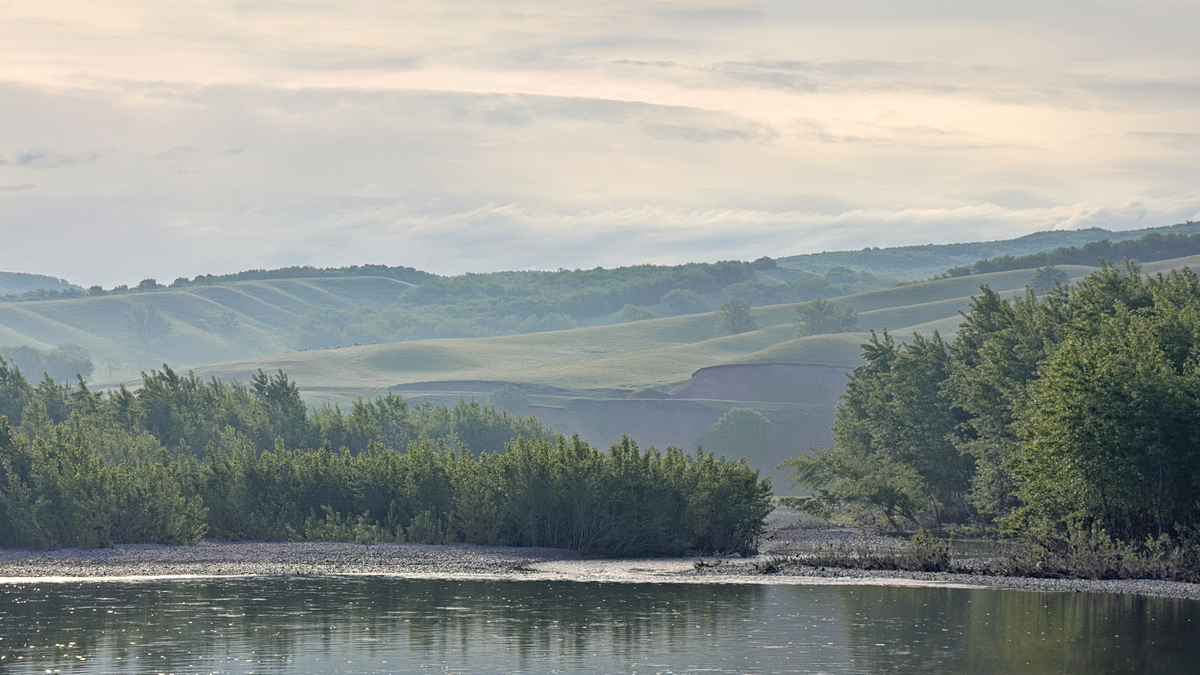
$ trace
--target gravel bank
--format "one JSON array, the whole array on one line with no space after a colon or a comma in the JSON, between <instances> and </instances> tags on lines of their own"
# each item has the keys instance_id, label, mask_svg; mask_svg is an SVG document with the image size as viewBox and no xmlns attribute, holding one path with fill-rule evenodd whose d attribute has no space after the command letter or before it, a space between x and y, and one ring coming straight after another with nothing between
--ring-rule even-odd
<instances>
[{"instance_id":1,"label":"gravel bank","mask_svg":"<svg viewBox=\"0 0 1200 675\"><path fill-rule=\"evenodd\" d=\"M48 551L0 550L0 578L60 578L276 575L374 574L422 576L503 576L534 563L577 558L578 554L560 549L378 543L365 545L339 542L205 542L195 546L139 545L121 545L108 549L64 549Z\"/></svg>"},{"instance_id":2,"label":"gravel bank","mask_svg":"<svg viewBox=\"0 0 1200 675\"><path fill-rule=\"evenodd\" d=\"M1200 585L1148 580L1114 580L1042 579L937 573L850 570L833 568L790 567L773 574L760 574L753 566L757 559L723 559L719 565L696 568L694 559L586 560L574 552L558 549L494 547L463 545L441 546L414 544L361 544L330 542L208 542L195 546L121 545L111 549L63 549L52 551L0 550L0 583L82 580L212 576L375 574L415 578L466 578L624 583L694 583L876 585L964 588L989 587L1037 591L1117 593L1200 600ZM833 542L852 536L841 530L819 530L789 534L792 546L797 540Z\"/></svg>"}]
</instances>

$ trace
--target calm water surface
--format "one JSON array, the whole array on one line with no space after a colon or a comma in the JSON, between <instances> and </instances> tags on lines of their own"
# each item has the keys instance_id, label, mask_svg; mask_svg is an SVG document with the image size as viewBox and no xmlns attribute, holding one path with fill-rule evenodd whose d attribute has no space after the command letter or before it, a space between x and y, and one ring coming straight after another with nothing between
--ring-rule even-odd
<instances>
[{"instance_id":1,"label":"calm water surface","mask_svg":"<svg viewBox=\"0 0 1200 675\"><path fill-rule=\"evenodd\" d=\"M37 583L0 585L0 673L833 673L1200 673L1200 603L1113 595L1028 593L1013 591L833 586L625 584L553 582L412 580L378 577L284 577L130 582Z\"/></svg>"}]
</instances>

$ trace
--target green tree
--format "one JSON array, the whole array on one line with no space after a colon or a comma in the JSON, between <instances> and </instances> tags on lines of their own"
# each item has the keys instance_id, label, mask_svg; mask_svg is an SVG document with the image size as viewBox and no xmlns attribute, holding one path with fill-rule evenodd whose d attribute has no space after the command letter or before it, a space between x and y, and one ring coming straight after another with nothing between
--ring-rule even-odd
<instances>
[{"instance_id":1,"label":"green tree","mask_svg":"<svg viewBox=\"0 0 1200 675\"><path fill-rule=\"evenodd\" d=\"M964 421L964 415L942 393L942 385L949 375L951 356L949 347L936 332L928 339L916 334L908 345L898 345L885 330L881 337L872 332L870 341L863 345L865 363L852 372L843 398L837 409L833 431L836 449L814 449L813 455L799 455L788 462L795 484L815 491L818 498L807 506L815 511L826 512L842 508L879 511L895 528L897 515L914 520L917 510L930 510L939 521L948 513L960 518L966 514L966 498L974 463L955 448L951 432Z\"/></svg>"},{"instance_id":2,"label":"green tree","mask_svg":"<svg viewBox=\"0 0 1200 675\"><path fill-rule=\"evenodd\" d=\"M1194 479L1200 469L1200 321L1200 283L1187 271L1155 280L1142 278L1136 285L1143 286L1154 300L1137 312L1118 305L1110 316L1088 322L1090 330L1073 332L1047 362L1024 403L1017 426L1022 443L1012 462L1022 506L1008 522L1016 527L1042 531L1059 528L1071 520L1091 520L1127 542L1192 526L1200 520L1195 507L1200 500L1200 484Z\"/></svg>"},{"instance_id":3,"label":"green tree","mask_svg":"<svg viewBox=\"0 0 1200 675\"><path fill-rule=\"evenodd\" d=\"M690 289L674 289L660 297L660 302L667 304L673 314L678 315L701 313L709 311L709 307L703 296Z\"/></svg>"},{"instance_id":4,"label":"green tree","mask_svg":"<svg viewBox=\"0 0 1200 675\"><path fill-rule=\"evenodd\" d=\"M497 408L502 408L516 414L527 412L531 403L528 394L523 388L510 384L505 384L492 392L488 398L488 403Z\"/></svg>"},{"instance_id":5,"label":"green tree","mask_svg":"<svg viewBox=\"0 0 1200 675\"><path fill-rule=\"evenodd\" d=\"M14 426L20 426L22 412L33 397L34 393L33 389L18 367L7 362L4 358L0 356L0 416L6 417L9 423Z\"/></svg>"},{"instance_id":6,"label":"green tree","mask_svg":"<svg viewBox=\"0 0 1200 675\"><path fill-rule=\"evenodd\" d=\"M1028 386L1038 377L1039 368L1062 340L1069 322L1066 290L1059 288L1039 298L1031 291L1013 300L1006 300L984 285L981 295L973 298L971 308L965 315L953 347L954 366L944 389L953 403L968 415L955 433L955 442L959 450L975 459L975 471L968 500L985 518L998 519L1010 514L1019 504L1009 462L1020 446L1014 423L1017 411L1026 399Z\"/></svg>"},{"instance_id":7,"label":"green tree","mask_svg":"<svg viewBox=\"0 0 1200 675\"><path fill-rule=\"evenodd\" d=\"M11 347L0 347L0 354L7 358L12 364L19 367L23 372L35 374L44 374L57 382L71 382L78 376L86 380L90 378L95 369L88 350L74 343L61 344L51 350L42 350L26 345Z\"/></svg>"},{"instance_id":8,"label":"green tree","mask_svg":"<svg viewBox=\"0 0 1200 675\"><path fill-rule=\"evenodd\" d=\"M749 305L742 299L731 299L721 304L718 308L718 320L716 326L716 332L724 334L738 334L759 329L759 324L752 314Z\"/></svg>"},{"instance_id":9,"label":"green tree","mask_svg":"<svg viewBox=\"0 0 1200 675\"><path fill-rule=\"evenodd\" d=\"M697 444L705 449L735 457L762 458L772 443L773 431L771 421L764 414L749 408L739 407L731 409L725 413L697 440Z\"/></svg>"},{"instance_id":10,"label":"green tree","mask_svg":"<svg viewBox=\"0 0 1200 675\"><path fill-rule=\"evenodd\" d=\"M794 307L795 315L793 319L794 335L800 337L831 333L837 333L853 331L858 327L858 319L857 314L852 307L841 308L834 302L818 298L811 301L799 304Z\"/></svg>"},{"instance_id":11,"label":"green tree","mask_svg":"<svg viewBox=\"0 0 1200 675\"><path fill-rule=\"evenodd\" d=\"M1042 267L1037 269L1031 282L1031 286L1034 292L1038 294L1043 294L1058 286L1069 283L1069 277L1066 272L1053 265Z\"/></svg>"},{"instance_id":12,"label":"green tree","mask_svg":"<svg viewBox=\"0 0 1200 675\"><path fill-rule=\"evenodd\" d=\"M130 334L147 350L154 341L169 335L172 329L170 321L157 307L146 303L136 304L131 310L122 315L122 324L126 331Z\"/></svg>"},{"instance_id":13,"label":"green tree","mask_svg":"<svg viewBox=\"0 0 1200 675\"><path fill-rule=\"evenodd\" d=\"M643 306L629 304L625 304L618 313L619 320L624 323L656 318L658 317Z\"/></svg>"}]
</instances>

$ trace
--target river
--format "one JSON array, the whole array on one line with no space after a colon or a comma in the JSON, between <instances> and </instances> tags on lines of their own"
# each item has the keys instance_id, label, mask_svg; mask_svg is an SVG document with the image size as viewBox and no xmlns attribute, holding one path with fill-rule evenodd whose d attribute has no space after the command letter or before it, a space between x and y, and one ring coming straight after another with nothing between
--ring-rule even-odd
<instances>
[{"instance_id":1,"label":"river","mask_svg":"<svg viewBox=\"0 0 1200 675\"><path fill-rule=\"evenodd\" d=\"M1110 594L1028 592L1011 590L865 586L600 583L557 581L488 581L409 579L381 576L280 576L129 581L26 582L0 585L0 673L14 673L1038 673L1183 673L1200 671L1200 602Z\"/></svg>"}]
</instances>

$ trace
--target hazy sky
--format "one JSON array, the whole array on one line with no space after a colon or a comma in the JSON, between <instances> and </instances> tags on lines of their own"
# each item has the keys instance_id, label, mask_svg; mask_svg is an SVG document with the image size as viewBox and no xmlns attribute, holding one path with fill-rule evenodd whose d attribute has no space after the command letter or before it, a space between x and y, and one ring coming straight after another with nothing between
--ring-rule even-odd
<instances>
[{"instance_id":1,"label":"hazy sky","mask_svg":"<svg viewBox=\"0 0 1200 675\"><path fill-rule=\"evenodd\" d=\"M0 270L50 273L83 284L115 284L282 265L379 263L412 266L440 273L750 258L846 248L1003 238L1051 228L1155 226L1199 218L1200 194L1200 2L769 1L756 3L593 0L249 0L0 0Z\"/></svg>"}]
</instances>

